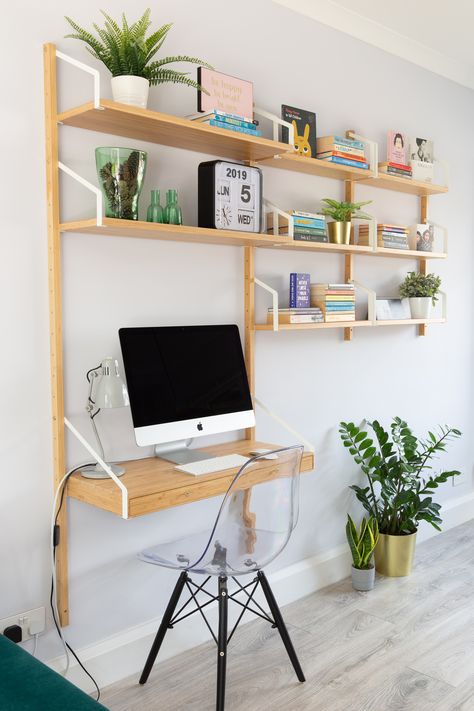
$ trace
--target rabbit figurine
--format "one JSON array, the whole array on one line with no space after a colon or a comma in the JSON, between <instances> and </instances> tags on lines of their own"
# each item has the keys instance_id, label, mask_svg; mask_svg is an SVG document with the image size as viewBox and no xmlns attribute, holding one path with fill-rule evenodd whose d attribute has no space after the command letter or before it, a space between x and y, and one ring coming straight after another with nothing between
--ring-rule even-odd
<instances>
[{"instance_id":1,"label":"rabbit figurine","mask_svg":"<svg viewBox=\"0 0 474 711\"><path fill-rule=\"evenodd\" d=\"M298 134L296 121L293 119L292 123L294 130L294 144L295 152L301 155L308 157L312 157L312 152L311 147L308 140L310 132L310 127L309 123L306 123L303 136L299 136Z\"/></svg>"}]
</instances>

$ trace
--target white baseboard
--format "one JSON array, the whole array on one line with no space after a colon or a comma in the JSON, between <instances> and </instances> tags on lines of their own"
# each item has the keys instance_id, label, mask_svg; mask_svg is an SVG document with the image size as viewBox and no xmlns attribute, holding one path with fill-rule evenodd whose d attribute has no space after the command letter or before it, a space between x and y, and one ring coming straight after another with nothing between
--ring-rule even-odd
<instances>
[{"instance_id":1,"label":"white baseboard","mask_svg":"<svg viewBox=\"0 0 474 711\"><path fill-rule=\"evenodd\" d=\"M160 622L160 617L138 626L133 627L93 645L77 650L81 659L102 688L141 671ZM350 569L350 555L346 545L341 545L319 555L305 559L269 575L272 588L280 605L286 605L346 577ZM162 661L209 640L210 634L200 616L191 616L184 625L177 625L166 638L166 643L159 656ZM474 492L454 499L443 504L443 529L447 530L474 518ZM94 690L93 685L73 659L68 675L69 680L88 693ZM418 540L422 541L439 534L432 527L427 526L419 531ZM47 662L51 668L60 671L64 665L63 656ZM217 616L214 605L208 605L208 619L215 624ZM252 621L253 616L247 614L243 620Z\"/></svg>"}]
</instances>

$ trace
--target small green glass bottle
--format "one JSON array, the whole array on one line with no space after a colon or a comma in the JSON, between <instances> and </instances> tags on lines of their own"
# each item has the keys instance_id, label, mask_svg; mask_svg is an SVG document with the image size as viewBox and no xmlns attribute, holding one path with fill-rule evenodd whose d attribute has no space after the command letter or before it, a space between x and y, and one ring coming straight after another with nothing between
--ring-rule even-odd
<instances>
[{"instance_id":1,"label":"small green glass bottle","mask_svg":"<svg viewBox=\"0 0 474 711\"><path fill-rule=\"evenodd\" d=\"M163 209L160 203L160 190L155 189L151 191L151 203L147 210L147 221L155 223L163 223L164 221Z\"/></svg>"},{"instance_id":2,"label":"small green glass bottle","mask_svg":"<svg viewBox=\"0 0 474 711\"><path fill-rule=\"evenodd\" d=\"M164 222L169 224L182 225L182 212L180 207L178 204L177 190L172 189L167 191L167 203L164 209L163 214Z\"/></svg>"}]
</instances>

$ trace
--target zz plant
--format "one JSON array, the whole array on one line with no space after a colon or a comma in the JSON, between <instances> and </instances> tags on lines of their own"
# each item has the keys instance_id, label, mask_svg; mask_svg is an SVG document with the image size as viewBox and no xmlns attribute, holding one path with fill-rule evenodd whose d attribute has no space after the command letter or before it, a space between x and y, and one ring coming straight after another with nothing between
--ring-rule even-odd
<instances>
[{"instance_id":1,"label":"zz plant","mask_svg":"<svg viewBox=\"0 0 474 711\"><path fill-rule=\"evenodd\" d=\"M346 536L351 551L353 562L353 567L360 570L369 570L372 566L372 556L379 537L378 525L377 520L374 516L364 517L358 530L357 528L349 514L346 526Z\"/></svg>"},{"instance_id":2,"label":"zz plant","mask_svg":"<svg viewBox=\"0 0 474 711\"><path fill-rule=\"evenodd\" d=\"M346 222L351 221L351 218L368 220L372 219L372 216L361 211L362 207L371 203L373 201L368 201L355 203L347 202L341 202L327 198L321 201L327 205L322 210L323 214L331 218L336 222Z\"/></svg>"},{"instance_id":3,"label":"zz plant","mask_svg":"<svg viewBox=\"0 0 474 711\"><path fill-rule=\"evenodd\" d=\"M439 514L441 506L433 500L434 491L449 479L461 473L456 470L433 473L431 463L435 457L446 451L447 443L461 436L460 430L448 427L439 427L436 433L430 431L425 439L417 438L404 420L396 416L391 423L389 434L377 420L368 424L374 436L352 423L341 422L339 431L343 444L361 468L367 479L367 486L354 485L350 487L369 515L376 518L380 533L394 535L407 535L416 532L420 521L426 521L439 531L442 520Z\"/></svg>"},{"instance_id":4,"label":"zz plant","mask_svg":"<svg viewBox=\"0 0 474 711\"><path fill-rule=\"evenodd\" d=\"M93 27L98 36L80 26L68 16L64 17L75 31L65 37L81 40L87 45L86 49L106 66L113 77L129 75L146 78L152 86L169 82L181 84L203 90L198 83L188 77L188 73L174 70L169 65L178 62L198 64L213 69L210 65L200 59L186 55L170 56L159 59L154 59L164 42L173 23L165 24L147 36L147 31L151 24L150 15L152 11L148 8L140 19L132 24L128 22L124 13L122 15L121 25L108 14L101 10L105 20L104 26L100 27L94 22Z\"/></svg>"}]
</instances>

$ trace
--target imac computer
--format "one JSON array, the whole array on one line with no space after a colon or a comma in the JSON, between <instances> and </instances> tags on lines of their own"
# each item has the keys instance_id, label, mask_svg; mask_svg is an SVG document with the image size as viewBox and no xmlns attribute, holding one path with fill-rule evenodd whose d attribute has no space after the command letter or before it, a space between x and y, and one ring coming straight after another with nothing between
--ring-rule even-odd
<instances>
[{"instance_id":1,"label":"imac computer","mask_svg":"<svg viewBox=\"0 0 474 711\"><path fill-rule=\"evenodd\" d=\"M178 464L183 464L209 458L213 455L189 448L190 441L195 437L215 434L254 426L255 419L238 328L235 324L206 326L141 327L120 329L119 334L136 441L139 446L154 445L156 455Z\"/></svg>"}]
</instances>

